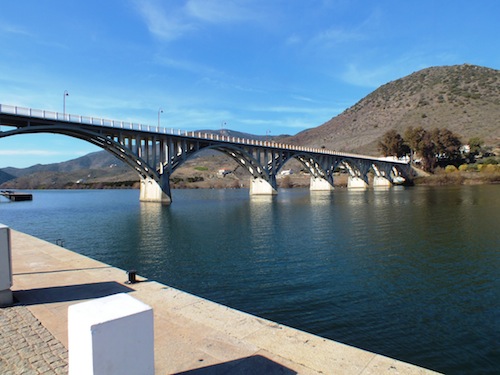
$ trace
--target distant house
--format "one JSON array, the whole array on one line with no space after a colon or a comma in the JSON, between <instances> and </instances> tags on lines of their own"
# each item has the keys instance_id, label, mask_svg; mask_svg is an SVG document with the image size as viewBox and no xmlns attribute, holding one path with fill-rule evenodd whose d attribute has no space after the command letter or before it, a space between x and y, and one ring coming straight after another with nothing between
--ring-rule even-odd
<instances>
[{"instance_id":1,"label":"distant house","mask_svg":"<svg viewBox=\"0 0 500 375\"><path fill-rule=\"evenodd\" d=\"M285 176L293 174L293 170L291 169L287 169L289 170L284 170L280 172L280 175Z\"/></svg>"}]
</instances>

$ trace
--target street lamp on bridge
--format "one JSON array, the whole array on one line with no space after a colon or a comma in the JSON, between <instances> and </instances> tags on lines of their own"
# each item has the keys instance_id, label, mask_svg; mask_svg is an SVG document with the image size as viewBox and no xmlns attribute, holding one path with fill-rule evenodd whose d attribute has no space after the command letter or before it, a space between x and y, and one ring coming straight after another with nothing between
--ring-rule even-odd
<instances>
[{"instance_id":1,"label":"street lamp on bridge","mask_svg":"<svg viewBox=\"0 0 500 375\"><path fill-rule=\"evenodd\" d=\"M70 95L69 94L67 90L64 90L63 97L63 115L65 115L66 109L66 97Z\"/></svg>"},{"instance_id":2,"label":"street lamp on bridge","mask_svg":"<svg viewBox=\"0 0 500 375\"><path fill-rule=\"evenodd\" d=\"M161 108L159 108L158 113L158 129L160 126L160 114L163 113L163 109Z\"/></svg>"}]
</instances>

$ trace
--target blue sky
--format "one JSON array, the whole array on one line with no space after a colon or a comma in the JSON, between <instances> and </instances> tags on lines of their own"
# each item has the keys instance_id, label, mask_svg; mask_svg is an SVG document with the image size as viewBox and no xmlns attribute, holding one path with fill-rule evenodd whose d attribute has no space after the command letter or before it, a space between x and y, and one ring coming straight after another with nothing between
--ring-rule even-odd
<instances>
[{"instance_id":1,"label":"blue sky","mask_svg":"<svg viewBox=\"0 0 500 375\"><path fill-rule=\"evenodd\" d=\"M295 134L304 129L318 126L340 113L383 84L429 66L470 63L500 69L499 26L500 2L496 0L469 1L401 0L303 0L91 0L79 1L57 0L2 1L0 15L0 103L62 112L64 90L70 92L66 99L66 113L77 114L156 125L161 107L161 126L188 130L225 128L256 134ZM9 166L20 167L64 161L99 150L88 143L61 136L39 134L0 138L0 168Z\"/></svg>"}]
</instances>

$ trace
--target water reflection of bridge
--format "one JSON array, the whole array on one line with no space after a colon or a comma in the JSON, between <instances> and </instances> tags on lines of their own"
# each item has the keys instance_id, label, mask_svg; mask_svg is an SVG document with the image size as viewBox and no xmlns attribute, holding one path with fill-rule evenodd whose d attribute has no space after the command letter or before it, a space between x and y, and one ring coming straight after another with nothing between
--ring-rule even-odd
<instances>
[{"instance_id":1,"label":"water reflection of bridge","mask_svg":"<svg viewBox=\"0 0 500 375\"><path fill-rule=\"evenodd\" d=\"M368 175L371 171L374 176L373 182L374 186L387 186L410 178L410 167L407 163L368 156L331 151L326 149L290 145L274 142L239 138L199 132L187 132L159 127L92 117L67 114L0 104L0 125L16 128L0 132L0 138L19 134L50 133L65 135L87 141L110 152L138 172L141 179L140 200L171 203L171 195L169 179L173 172L188 159L202 150L210 149L218 151L233 159L251 174L250 195L271 195L277 193L276 175L290 159L297 159L311 175L310 189L316 191L333 189L333 175L335 170L343 166L350 174L348 188L366 188L369 182Z\"/></svg>"}]
</instances>

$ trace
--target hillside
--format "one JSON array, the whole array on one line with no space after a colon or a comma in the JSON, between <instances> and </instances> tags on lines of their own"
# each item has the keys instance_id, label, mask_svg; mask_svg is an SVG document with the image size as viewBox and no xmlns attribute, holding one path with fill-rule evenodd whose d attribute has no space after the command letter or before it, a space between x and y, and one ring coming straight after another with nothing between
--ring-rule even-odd
<instances>
[{"instance_id":1,"label":"hillside","mask_svg":"<svg viewBox=\"0 0 500 375\"><path fill-rule=\"evenodd\" d=\"M66 162L43 165L39 164L23 169L9 167L0 170L0 187L12 189L27 189L42 188L46 189L55 188L62 188L77 184L81 184L88 183L92 184L99 183L106 183L111 184L138 180L137 174L114 156L105 151L99 151Z\"/></svg>"},{"instance_id":2,"label":"hillside","mask_svg":"<svg viewBox=\"0 0 500 375\"><path fill-rule=\"evenodd\" d=\"M454 66L433 67L419 71L400 79L385 84L342 113L318 127L306 130L284 141L292 143L342 151L364 153L378 156L377 141L387 130L395 129L402 134L408 126L421 126L426 129L439 128L447 128L462 137L462 142L467 142L469 138L477 136L485 140L485 145L495 148L500 147L500 70L465 64Z\"/></svg>"}]
</instances>

